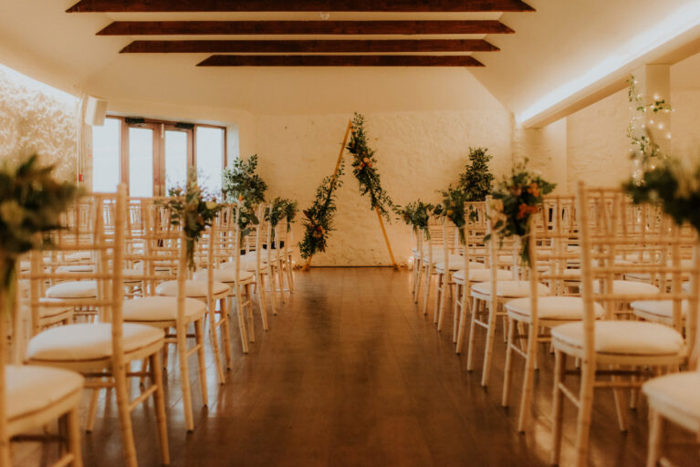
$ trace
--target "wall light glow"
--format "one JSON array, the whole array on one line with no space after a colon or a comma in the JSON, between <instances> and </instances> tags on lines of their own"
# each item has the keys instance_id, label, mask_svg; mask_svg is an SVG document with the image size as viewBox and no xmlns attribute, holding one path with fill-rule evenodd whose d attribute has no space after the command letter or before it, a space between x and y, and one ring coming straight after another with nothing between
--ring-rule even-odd
<instances>
[{"instance_id":1,"label":"wall light glow","mask_svg":"<svg viewBox=\"0 0 700 467\"><path fill-rule=\"evenodd\" d=\"M694 28L700 25L700 2L693 2L692 4L681 7L638 35L633 38L609 56L573 80L555 89L541 98L534 104L515 117L518 123L523 123L544 112L596 82L619 70L653 50Z\"/></svg>"}]
</instances>

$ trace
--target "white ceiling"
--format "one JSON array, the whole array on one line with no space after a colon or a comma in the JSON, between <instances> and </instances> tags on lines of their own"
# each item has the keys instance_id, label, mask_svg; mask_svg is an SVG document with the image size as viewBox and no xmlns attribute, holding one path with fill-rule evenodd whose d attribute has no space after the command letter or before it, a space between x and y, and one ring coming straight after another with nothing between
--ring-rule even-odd
<instances>
[{"instance_id":1,"label":"white ceiling","mask_svg":"<svg viewBox=\"0 0 700 467\"><path fill-rule=\"evenodd\" d=\"M412 101L420 101L420 84L430 86L438 75L446 87L456 86L471 73L508 109L518 114L551 90L576 78L614 52L617 48L679 8L699 0L527 0L537 11L533 13L505 13L499 19L517 33L509 35L490 35L485 38L501 48L500 52L473 54L487 66L479 69L393 69L241 68L205 69L194 66L209 54L157 55L118 54L119 50L134 38L124 37L96 37L95 33L114 19L179 19L184 15L138 14L67 14L63 11L76 0L1 0L0 5L0 62L72 93L86 92L110 99L139 100L214 107L227 106L260 113L293 112L298 105L298 113L332 110L334 95L347 92L362 93L362 86L385 86L398 107L411 109ZM333 14L330 19L498 19L499 14L419 15L393 14L371 15ZM186 14L187 19L319 19L314 13L272 14ZM690 60L674 68L674 82L687 87L698 86L699 60ZM404 84L391 90L393 80ZM400 92L408 92L401 103ZM442 104L450 106L447 95Z\"/></svg>"}]
</instances>

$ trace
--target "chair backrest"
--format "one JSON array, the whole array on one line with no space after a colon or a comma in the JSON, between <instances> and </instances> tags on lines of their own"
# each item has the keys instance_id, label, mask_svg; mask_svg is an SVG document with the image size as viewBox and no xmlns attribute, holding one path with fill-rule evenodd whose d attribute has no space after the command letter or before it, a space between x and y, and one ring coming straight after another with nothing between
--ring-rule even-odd
<instances>
[{"instance_id":1,"label":"chair backrest","mask_svg":"<svg viewBox=\"0 0 700 467\"><path fill-rule=\"evenodd\" d=\"M535 241L530 256L533 260L529 266L529 273L532 277L534 266L540 272L538 280L548 283L550 290L556 295L566 294L568 289L564 281L572 279L564 273L571 264L580 265L579 251L578 228L576 224L575 201L575 196L549 195L544 198L542 206L537 215L533 216L532 235L530 240Z\"/></svg>"},{"instance_id":2,"label":"chair backrest","mask_svg":"<svg viewBox=\"0 0 700 467\"><path fill-rule=\"evenodd\" d=\"M582 280L582 288L584 304L585 351L590 358L594 357L594 302L602 303L606 310L606 317L612 317L616 303L638 300L672 301L672 321L675 329L682 330L682 302L687 299L691 310L697 310L700 271L696 236L682 235L682 229L661 212L656 210L653 221L649 223L649 217L637 215L640 211L620 189L608 188L588 188L580 181L578 189L578 216L580 221ZM629 273L655 274L670 277L670 281L656 294L623 292L613 288L613 281ZM697 321L697 312L689 312L686 320L687 342L692 345L695 340ZM695 262L682 262L681 251L694 248ZM632 261L624 254L642 249L645 255L635 257L638 261ZM691 285L688 291L683 290L683 278L689 278Z\"/></svg>"}]
</instances>

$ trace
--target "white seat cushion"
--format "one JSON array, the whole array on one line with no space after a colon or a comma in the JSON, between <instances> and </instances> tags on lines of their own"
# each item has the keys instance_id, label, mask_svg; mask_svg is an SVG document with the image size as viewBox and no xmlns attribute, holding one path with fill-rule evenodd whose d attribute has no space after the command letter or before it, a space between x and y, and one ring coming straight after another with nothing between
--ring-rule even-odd
<instances>
[{"instance_id":1,"label":"white seat cushion","mask_svg":"<svg viewBox=\"0 0 700 467\"><path fill-rule=\"evenodd\" d=\"M458 271L464 269L464 257L460 257L460 260L455 262L451 260L450 265L450 271ZM470 261L470 269L485 269L485 264L481 263ZM444 261L441 261L435 264L435 268L438 272L442 273L444 271L445 265Z\"/></svg>"},{"instance_id":2,"label":"white seat cushion","mask_svg":"<svg viewBox=\"0 0 700 467\"><path fill-rule=\"evenodd\" d=\"M613 294L636 295L652 295L659 294L660 292L659 288L651 284L642 282L622 280L613 280ZM600 293L600 281L594 281L594 293Z\"/></svg>"},{"instance_id":3,"label":"white seat cushion","mask_svg":"<svg viewBox=\"0 0 700 467\"><path fill-rule=\"evenodd\" d=\"M630 306L633 310L638 310L645 313L657 316L661 318L671 318L673 313L673 300L667 300L658 301L650 300L645 300L643 301L636 301L631 303ZM684 299L681 303L681 312L682 316L686 316L689 308L689 302Z\"/></svg>"},{"instance_id":4,"label":"white seat cushion","mask_svg":"<svg viewBox=\"0 0 700 467\"><path fill-rule=\"evenodd\" d=\"M674 329L661 324L641 321L596 321L595 326L595 351L599 353L612 354L639 355L677 355L683 350L684 344L683 337ZM572 346L583 347L584 330L582 322L567 323L552 329L552 336Z\"/></svg>"},{"instance_id":5,"label":"white seat cushion","mask_svg":"<svg viewBox=\"0 0 700 467\"><path fill-rule=\"evenodd\" d=\"M582 297L562 296L538 297L538 317L541 319L571 321L579 320L583 319L583 315L584 303ZM507 310L520 315L527 316L531 316L531 306L530 297L520 298L508 302L505 306ZM600 304L594 303L594 311L596 318L602 317L606 311Z\"/></svg>"},{"instance_id":6,"label":"white seat cushion","mask_svg":"<svg viewBox=\"0 0 700 467\"><path fill-rule=\"evenodd\" d=\"M177 318L177 297L147 297L130 300L125 301L123 305L123 320L133 322L166 321L175 321ZM203 315L206 309L206 305L203 301L191 298L185 298L185 316L188 318L194 318Z\"/></svg>"},{"instance_id":7,"label":"white seat cushion","mask_svg":"<svg viewBox=\"0 0 700 467\"><path fill-rule=\"evenodd\" d=\"M469 282L487 282L491 280L491 269L477 268L479 269L473 269L472 270L470 266L469 277ZM499 269L496 272L497 276L497 280L511 280L514 274L510 271ZM458 281L464 281L465 270L460 270L453 275L454 279Z\"/></svg>"},{"instance_id":8,"label":"white seat cushion","mask_svg":"<svg viewBox=\"0 0 700 467\"><path fill-rule=\"evenodd\" d=\"M39 300L40 304L45 303L59 303L64 305L62 306L39 306L39 318L48 318L60 315L69 311L72 311L74 307L72 306L65 306L65 301L59 299L43 298Z\"/></svg>"},{"instance_id":9,"label":"white seat cushion","mask_svg":"<svg viewBox=\"0 0 700 467\"><path fill-rule=\"evenodd\" d=\"M83 361L103 359L112 356L112 326L108 323L86 324L81 323L55 327L40 333L31 339L28 346L27 355L28 360L53 362L60 361ZM145 325L126 322L123 326L123 346L125 352L137 350L155 343L164 337L163 330Z\"/></svg>"},{"instance_id":10,"label":"white seat cushion","mask_svg":"<svg viewBox=\"0 0 700 467\"><path fill-rule=\"evenodd\" d=\"M9 365L5 367L7 418L11 421L15 418L34 413L50 406L71 394L82 389L85 379L78 373L62 369L29 365Z\"/></svg>"},{"instance_id":11,"label":"white seat cushion","mask_svg":"<svg viewBox=\"0 0 700 467\"><path fill-rule=\"evenodd\" d=\"M235 265L230 266L224 266L221 268L214 270L213 275L215 281L226 283L235 283ZM239 277L241 282L252 280L254 278L254 274L250 271L240 270ZM205 269L194 274L194 280L205 281L208 279L208 271Z\"/></svg>"},{"instance_id":12,"label":"white seat cushion","mask_svg":"<svg viewBox=\"0 0 700 467\"><path fill-rule=\"evenodd\" d=\"M95 271L95 265L77 264L74 265L66 265L56 268L56 273L91 273Z\"/></svg>"},{"instance_id":13,"label":"white seat cushion","mask_svg":"<svg viewBox=\"0 0 700 467\"><path fill-rule=\"evenodd\" d=\"M87 281L77 281L63 282L50 287L46 292L46 296L50 298L61 299L75 299L96 298L97 294L97 282L93 280L89 280Z\"/></svg>"},{"instance_id":14,"label":"white seat cushion","mask_svg":"<svg viewBox=\"0 0 700 467\"><path fill-rule=\"evenodd\" d=\"M663 376L651 379L643 385L643 392L651 399L656 399L664 405L674 408L688 416L700 419L700 372L683 372Z\"/></svg>"},{"instance_id":15,"label":"white seat cushion","mask_svg":"<svg viewBox=\"0 0 700 467\"><path fill-rule=\"evenodd\" d=\"M499 280L497 283L497 287L496 292L498 297L513 298L527 297L530 293L530 281L514 280ZM490 295L492 290L491 281L474 284L472 287L472 291L483 295ZM542 284L538 284L538 295L545 296L551 292L548 287Z\"/></svg>"},{"instance_id":16,"label":"white seat cushion","mask_svg":"<svg viewBox=\"0 0 700 467\"><path fill-rule=\"evenodd\" d=\"M200 298L206 298L208 285L207 280L187 280L185 283L185 294L187 297ZM168 296L172 297L177 296L177 289L178 287L176 279L159 284L156 288L156 294L162 296ZM217 295L229 292L229 286L220 282L213 282L213 294Z\"/></svg>"},{"instance_id":17,"label":"white seat cushion","mask_svg":"<svg viewBox=\"0 0 700 467\"><path fill-rule=\"evenodd\" d=\"M65 256L65 260L71 262L87 261L92 259L92 253L89 251L80 251L78 252L72 253Z\"/></svg>"}]
</instances>

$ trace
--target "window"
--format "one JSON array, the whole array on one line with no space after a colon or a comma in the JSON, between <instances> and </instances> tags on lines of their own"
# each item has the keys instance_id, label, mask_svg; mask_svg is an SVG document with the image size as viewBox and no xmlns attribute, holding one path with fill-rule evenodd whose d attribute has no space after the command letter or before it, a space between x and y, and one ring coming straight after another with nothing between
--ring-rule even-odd
<instances>
[{"instance_id":1,"label":"window","mask_svg":"<svg viewBox=\"0 0 700 467\"><path fill-rule=\"evenodd\" d=\"M226 129L222 127L116 117L107 117L102 127L93 127L93 159L92 186L94 192L114 192L121 181L127 184L130 196L135 197L165 196L170 188L184 185L189 168L196 168L200 187L217 196L221 193L222 173L227 161L226 142Z\"/></svg>"}]
</instances>

